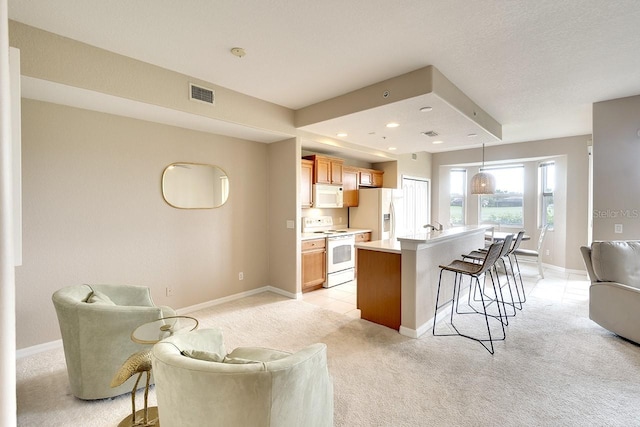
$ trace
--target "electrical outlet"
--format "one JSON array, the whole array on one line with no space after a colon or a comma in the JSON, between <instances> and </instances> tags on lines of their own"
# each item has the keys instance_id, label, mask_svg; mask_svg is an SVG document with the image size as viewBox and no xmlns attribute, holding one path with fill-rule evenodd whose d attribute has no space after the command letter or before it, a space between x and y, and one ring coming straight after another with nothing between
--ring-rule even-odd
<instances>
[{"instance_id":1,"label":"electrical outlet","mask_svg":"<svg viewBox=\"0 0 640 427\"><path fill-rule=\"evenodd\" d=\"M548 248L546 251L546 255L549 256L550 255L550 251Z\"/></svg>"},{"instance_id":2,"label":"electrical outlet","mask_svg":"<svg viewBox=\"0 0 640 427\"><path fill-rule=\"evenodd\" d=\"M243 272L239 272L239 275L238 276L240 281L242 281L244 277L243 274Z\"/></svg>"},{"instance_id":3,"label":"electrical outlet","mask_svg":"<svg viewBox=\"0 0 640 427\"><path fill-rule=\"evenodd\" d=\"M341 224L342 224L342 222L343 218L341 217L338 218L338 223Z\"/></svg>"},{"instance_id":4,"label":"electrical outlet","mask_svg":"<svg viewBox=\"0 0 640 427\"><path fill-rule=\"evenodd\" d=\"M168 297L172 297L174 291L172 287L166 287L166 296Z\"/></svg>"},{"instance_id":5,"label":"electrical outlet","mask_svg":"<svg viewBox=\"0 0 640 427\"><path fill-rule=\"evenodd\" d=\"M623 225L621 224L615 224L614 228L614 232L617 233L623 233Z\"/></svg>"}]
</instances>

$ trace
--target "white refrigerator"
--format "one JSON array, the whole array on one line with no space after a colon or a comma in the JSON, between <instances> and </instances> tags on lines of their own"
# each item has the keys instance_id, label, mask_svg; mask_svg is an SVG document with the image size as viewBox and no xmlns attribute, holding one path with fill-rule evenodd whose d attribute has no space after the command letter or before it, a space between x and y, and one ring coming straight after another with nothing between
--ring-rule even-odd
<instances>
[{"instance_id":1,"label":"white refrigerator","mask_svg":"<svg viewBox=\"0 0 640 427\"><path fill-rule=\"evenodd\" d=\"M349 207L349 228L372 229L372 240L380 240L393 239L405 235L402 210L404 208L403 197L403 190L399 189L379 188L359 188L359 203L358 207Z\"/></svg>"}]
</instances>

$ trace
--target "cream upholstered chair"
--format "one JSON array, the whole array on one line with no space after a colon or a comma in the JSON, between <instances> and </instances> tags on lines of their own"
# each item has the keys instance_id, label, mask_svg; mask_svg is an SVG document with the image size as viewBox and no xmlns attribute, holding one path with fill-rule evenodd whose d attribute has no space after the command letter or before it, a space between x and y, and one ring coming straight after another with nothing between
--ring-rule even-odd
<instances>
[{"instance_id":1,"label":"cream upholstered chair","mask_svg":"<svg viewBox=\"0 0 640 427\"><path fill-rule=\"evenodd\" d=\"M516 263L523 259L535 260L537 264L539 274L542 279L544 279L544 274L542 264L542 250L544 242L548 229L548 225L546 225L541 228L536 249L534 250L519 248L515 249L512 253L516 258Z\"/></svg>"},{"instance_id":2,"label":"cream upholstered chair","mask_svg":"<svg viewBox=\"0 0 640 427\"><path fill-rule=\"evenodd\" d=\"M293 354L276 350L250 347L238 348L227 355L224 346L222 332L217 329L202 329L172 336L154 345L152 359L160 423L164 427L215 426L254 427L321 427L333 425L333 385L328 372L326 356L326 345L319 343L311 345Z\"/></svg>"},{"instance_id":3,"label":"cream upholstered chair","mask_svg":"<svg viewBox=\"0 0 640 427\"><path fill-rule=\"evenodd\" d=\"M601 326L622 337L640 344L640 241L603 241L593 242L591 247L581 246L581 251L591 282L589 293L589 317Z\"/></svg>"},{"instance_id":4,"label":"cream upholstered chair","mask_svg":"<svg viewBox=\"0 0 640 427\"><path fill-rule=\"evenodd\" d=\"M122 385L114 388L110 387L111 380L126 359L134 353L150 347L132 342L130 337L133 330L142 324L162 317L175 316L175 311L168 307L156 307L151 298L150 291L147 287L124 285L76 285L60 289L53 294L52 299L57 315L61 332L69 380L72 394L78 398L87 400L107 398L131 392L136 378L131 378Z\"/></svg>"}]
</instances>

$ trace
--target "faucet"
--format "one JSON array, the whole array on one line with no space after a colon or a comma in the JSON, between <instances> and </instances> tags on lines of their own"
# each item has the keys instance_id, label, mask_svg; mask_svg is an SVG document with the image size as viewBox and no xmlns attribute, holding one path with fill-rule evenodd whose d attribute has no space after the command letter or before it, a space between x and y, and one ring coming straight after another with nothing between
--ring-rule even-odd
<instances>
[{"instance_id":1,"label":"faucet","mask_svg":"<svg viewBox=\"0 0 640 427\"><path fill-rule=\"evenodd\" d=\"M437 231L442 231L443 229L443 225L436 221L433 222L438 225L436 226L437 225L428 224L423 226L423 228L432 229L430 230Z\"/></svg>"}]
</instances>

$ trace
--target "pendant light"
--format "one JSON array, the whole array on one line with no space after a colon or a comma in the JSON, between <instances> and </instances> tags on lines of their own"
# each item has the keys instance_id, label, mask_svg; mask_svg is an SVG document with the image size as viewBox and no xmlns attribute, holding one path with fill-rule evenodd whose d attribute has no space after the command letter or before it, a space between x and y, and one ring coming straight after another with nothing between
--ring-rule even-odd
<instances>
[{"instance_id":1,"label":"pendant light","mask_svg":"<svg viewBox=\"0 0 640 427\"><path fill-rule=\"evenodd\" d=\"M495 177L489 173L483 172L484 166L484 142L482 148L482 167L480 168L480 172L474 175L471 180L471 193L480 195L493 194L495 193L496 184L495 181Z\"/></svg>"}]
</instances>

